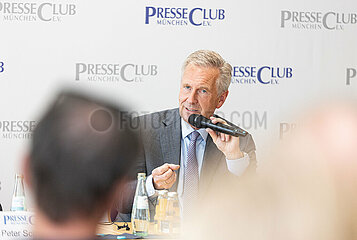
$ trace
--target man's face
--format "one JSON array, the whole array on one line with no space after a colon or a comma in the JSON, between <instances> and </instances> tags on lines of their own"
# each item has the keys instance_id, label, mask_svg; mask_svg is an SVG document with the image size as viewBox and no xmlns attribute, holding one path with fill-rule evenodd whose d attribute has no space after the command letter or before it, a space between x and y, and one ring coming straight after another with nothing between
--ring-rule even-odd
<instances>
[{"instance_id":1,"label":"man's face","mask_svg":"<svg viewBox=\"0 0 357 240\"><path fill-rule=\"evenodd\" d=\"M216 68L202 67L190 64L186 68L182 77L180 90L179 97L179 111L182 118L187 122L190 115L193 114L200 114L208 118L213 115L216 108L220 108L223 104L227 96L228 91L218 95L216 81L219 76L219 69Z\"/></svg>"}]
</instances>

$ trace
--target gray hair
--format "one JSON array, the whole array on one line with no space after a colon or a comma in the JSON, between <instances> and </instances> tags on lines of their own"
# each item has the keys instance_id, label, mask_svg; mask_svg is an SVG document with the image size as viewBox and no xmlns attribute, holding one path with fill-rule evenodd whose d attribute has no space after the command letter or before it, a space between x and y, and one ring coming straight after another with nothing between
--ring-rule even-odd
<instances>
[{"instance_id":1,"label":"gray hair","mask_svg":"<svg viewBox=\"0 0 357 240\"><path fill-rule=\"evenodd\" d=\"M218 94L220 94L228 90L229 86L231 82L232 73L232 66L228 63L217 53L213 51L209 50L197 50L189 55L186 59L182 67L182 73L184 72L186 68L189 64L193 64L197 66L204 67L208 67L215 68L219 69L220 73L220 74L216 82Z\"/></svg>"}]
</instances>

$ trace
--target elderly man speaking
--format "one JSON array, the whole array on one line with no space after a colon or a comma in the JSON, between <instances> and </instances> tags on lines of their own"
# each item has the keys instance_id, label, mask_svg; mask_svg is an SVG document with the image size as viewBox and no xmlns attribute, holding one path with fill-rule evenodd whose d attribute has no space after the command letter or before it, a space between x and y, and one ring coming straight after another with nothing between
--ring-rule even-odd
<instances>
[{"instance_id":1,"label":"elderly man speaking","mask_svg":"<svg viewBox=\"0 0 357 240\"><path fill-rule=\"evenodd\" d=\"M221 107L225 102L229 93L228 89L230 84L232 67L218 53L207 50L199 50L189 55L183 65L183 70L179 94L179 107L174 109L154 113L139 117L142 145L141 155L137 172L143 172L147 174L146 186L150 201L151 218L154 214L156 198L156 190L165 189L178 192L182 213L187 214L200 197L209 197L208 191L217 181L227 177L234 178L256 168L255 144L250 134L243 137L236 137L216 132L211 129L198 129L190 124L188 120L191 114L198 114L210 119L214 124L218 123L227 124L225 120L214 114L215 110ZM135 180L133 180L131 188L135 191ZM130 213L131 205L127 205L127 213Z\"/></svg>"}]
</instances>

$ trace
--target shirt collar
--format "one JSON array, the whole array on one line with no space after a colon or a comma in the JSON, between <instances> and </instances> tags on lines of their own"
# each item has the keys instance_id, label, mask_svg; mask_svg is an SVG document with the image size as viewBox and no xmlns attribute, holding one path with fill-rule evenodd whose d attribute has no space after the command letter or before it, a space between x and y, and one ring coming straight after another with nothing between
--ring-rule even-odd
<instances>
[{"instance_id":1,"label":"shirt collar","mask_svg":"<svg viewBox=\"0 0 357 240\"><path fill-rule=\"evenodd\" d=\"M185 121L184 121L182 117L181 119L182 133L182 137L183 139L192 133L195 129L194 129ZM208 134L204 128L202 128L195 131L197 131L198 132L204 141L206 141Z\"/></svg>"}]
</instances>

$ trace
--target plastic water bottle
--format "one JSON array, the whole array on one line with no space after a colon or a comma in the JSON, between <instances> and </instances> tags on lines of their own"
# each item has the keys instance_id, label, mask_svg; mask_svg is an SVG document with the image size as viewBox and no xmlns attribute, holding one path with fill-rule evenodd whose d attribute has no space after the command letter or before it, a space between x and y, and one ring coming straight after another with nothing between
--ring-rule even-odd
<instances>
[{"instance_id":1,"label":"plastic water bottle","mask_svg":"<svg viewBox=\"0 0 357 240\"><path fill-rule=\"evenodd\" d=\"M146 179L146 174L144 173L138 173L137 179L138 179L135 195L132 211L132 215L131 217L133 232L136 236L142 236L140 237L147 236L148 234L149 223L150 217L149 212L148 195L146 189L145 181Z\"/></svg>"},{"instance_id":2,"label":"plastic water bottle","mask_svg":"<svg viewBox=\"0 0 357 240\"><path fill-rule=\"evenodd\" d=\"M26 211L25 196L24 186L23 181L23 175L19 174L16 174L15 177L15 183L14 190L13 194L11 207L11 211Z\"/></svg>"},{"instance_id":3,"label":"plastic water bottle","mask_svg":"<svg viewBox=\"0 0 357 240\"><path fill-rule=\"evenodd\" d=\"M177 192L168 192L168 197L166 209L165 216L164 220L161 223L161 231L162 233L175 234L179 234L181 229L180 222L180 210L178 196Z\"/></svg>"}]
</instances>

